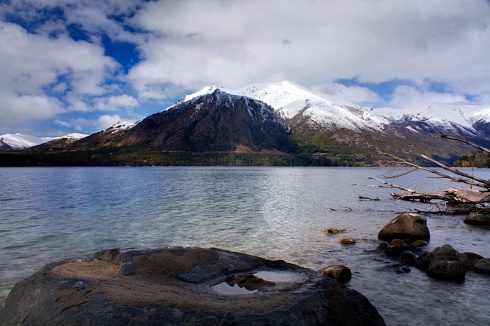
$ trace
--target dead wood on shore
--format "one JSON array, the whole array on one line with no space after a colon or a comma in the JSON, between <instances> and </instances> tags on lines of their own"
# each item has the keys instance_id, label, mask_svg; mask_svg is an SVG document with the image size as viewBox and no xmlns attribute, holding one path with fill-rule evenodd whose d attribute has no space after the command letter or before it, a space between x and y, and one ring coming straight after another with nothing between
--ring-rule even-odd
<instances>
[{"instance_id":1,"label":"dead wood on shore","mask_svg":"<svg viewBox=\"0 0 490 326\"><path fill-rule=\"evenodd\" d=\"M393 175L385 175L381 178L369 177L366 179L378 181L378 185L363 185L379 188L386 188L399 189L403 193L391 193L392 199L411 201L416 201L432 204L437 210L433 210L423 211L427 213L455 214L465 214L471 212L486 213L490 213L490 181L448 166L424 154L419 154L420 157L438 167L442 169L437 170L429 167L424 167L395 156L386 154L400 166L409 167L412 169ZM447 179L453 182L469 186L470 188L459 187L447 189L439 193L421 192L385 181L387 179L394 179L411 173L418 170L423 170L429 172L437 178ZM481 146L455 137L444 135L440 137L462 142L483 151L490 153L490 149Z\"/></svg>"}]
</instances>

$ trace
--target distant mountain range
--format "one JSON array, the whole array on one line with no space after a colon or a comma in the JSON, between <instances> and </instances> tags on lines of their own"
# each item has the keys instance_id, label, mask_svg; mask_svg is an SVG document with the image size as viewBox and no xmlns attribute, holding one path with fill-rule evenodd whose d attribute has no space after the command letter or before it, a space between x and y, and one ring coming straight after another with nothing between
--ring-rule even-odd
<instances>
[{"instance_id":1,"label":"distant mountain range","mask_svg":"<svg viewBox=\"0 0 490 326\"><path fill-rule=\"evenodd\" d=\"M184 97L175 104L134 124L121 124L80 139L68 142L52 140L31 148L28 155L32 164L45 164L46 160L36 161L36 156L47 156L47 150L57 153L50 157L47 164L101 165L173 165L177 164L206 165L379 165L391 164L383 153L414 159L417 153L427 153L447 163L472 150L457 142L441 139L440 134L447 134L467 139L488 146L490 133L490 108L473 105L439 104L408 109L366 108L335 97L312 91L289 81L274 83L255 84L232 90L210 86Z\"/></svg>"},{"instance_id":2,"label":"distant mountain range","mask_svg":"<svg viewBox=\"0 0 490 326\"><path fill-rule=\"evenodd\" d=\"M76 133L72 133L59 137L38 137L24 134L20 133L14 134L8 134L0 135L0 150L20 150L43 144L49 142L59 142L68 143L73 142L80 139L89 136L86 134Z\"/></svg>"}]
</instances>

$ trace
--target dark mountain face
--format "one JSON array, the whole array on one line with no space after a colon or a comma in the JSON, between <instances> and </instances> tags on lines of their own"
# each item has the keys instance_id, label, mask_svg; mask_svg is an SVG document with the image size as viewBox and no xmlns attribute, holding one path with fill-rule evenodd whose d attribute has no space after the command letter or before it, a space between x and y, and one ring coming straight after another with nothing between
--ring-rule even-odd
<instances>
[{"instance_id":1,"label":"dark mountain face","mask_svg":"<svg viewBox=\"0 0 490 326\"><path fill-rule=\"evenodd\" d=\"M115 133L100 132L77 142L76 146L90 147L97 146L134 146L167 151L189 151L196 152L219 151L234 151L238 149L254 151L269 150L282 150L287 144L287 131L285 126L278 122L271 107L259 101L245 97L232 95L216 89L214 93L202 96L186 102L178 104L162 112L149 116L134 127L127 131Z\"/></svg>"}]
</instances>

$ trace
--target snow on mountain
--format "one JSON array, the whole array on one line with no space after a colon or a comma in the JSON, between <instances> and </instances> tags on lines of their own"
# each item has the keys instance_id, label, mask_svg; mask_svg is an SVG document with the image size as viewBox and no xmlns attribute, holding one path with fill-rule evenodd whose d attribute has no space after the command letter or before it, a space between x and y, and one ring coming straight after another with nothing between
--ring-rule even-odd
<instances>
[{"instance_id":1,"label":"snow on mountain","mask_svg":"<svg viewBox=\"0 0 490 326\"><path fill-rule=\"evenodd\" d=\"M140 122L141 121L132 122L134 121L121 121L123 122L118 122L105 130L106 133L116 133L124 130L128 130L132 128Z\"/></svg>"},{"instance_id":2,"label":"snow on mountain","mask_svg":"<svg viewBox=\"0 0 490 326\"><path fill-rule=\"evenodd\" d=\"M373 115L367 110L357 105L342 99L325 94L311 91L299 85L289 81L283 81L274 83L252 84L229 92L250 97L260 100L270 105L285 119L291 119L299 114L308 118L310 122L314 123L324 128L344 128L352 130L372 129L381 131L383 126L387 122L385 118Z\"/></svg>"},{"instance_id":3,"label":"snow on mountain","mask_svg":"<svg viewBox=\"0 0 490 326\"><path fill-rule=\"evenodd\" d=\"M19 149L23 149L42 144L48 141L52 140L52 137L38 137L24 134L20 133L13 134L5 134L0 136L0 148L19 150Z\"/></svg>"},{"instance_id":4,"label":"snow on mountain","mask_svg":"<svg viewBox=\"0 0 490 326\"><path fill-rule=\"evenodd\" d=\"M20 133L14 134L5 134L0 136L0 149L20 150L39 145L53 140L60 139L67 139L73 141L89 136L85 134L75 133L68 134L64 136L58 137L38 137L24 134Z\"/></svg>"},{"instance_id":5,"label":"snow on mountain","mask_svg":"<svg viewBox=\"0 0 490 326\"><path fill-rule=\"evenodd\" d=\"M223 88L222 91L232 94L244 96L259 100L272 106L280 116L286 119L291 119L300 115L308 119L310 124L314 126L319 126L326 129L341 128L357 131L364 130L383 131L384 127L391 124L405 126L409 131L418 132L424 126L438 132L451 132L475 134L474 123L482 120L490 123L490 106L482 106L467 104L434 104L400 109L396 108L366 108L330 95L311 91L304 87L289 81L252 84L236 89L229 89ZM178 103L188 101L200 96L212 93L216 90L216 86L208 86L181 99Z\"/></svg>"},{"instance_id":6,"label":"snow on mountain","mask_svg":"<svg viewBox=\"0 0 490 326\"><path fill-rule=\"evenodd\" d=\"M359 106L347 101L324 94L310 91L299 85L289 81L281 81L283 82L271 83L252 84L238 89L222 89L225 93L248 97L264 102L272 107L278 112L280 116L286 119L291 119L299 114L305 117L308 117L311 122L325 128L337 127L338 128L345 128L354 130L369 129L381 130L383 125L387 122L385 118L379 116L375 116ZM185 96L180 102L187 101L206 94L212 93L216 89L213 85L212 87L206 87L193 94Z\"/></svg>"},{"instance_id":7,"label":"snow on mountain","mask_svg":"<svg viewBox=\"0 0 490 326\"><path fill-rule=\"evenodd\" d=\"M425 123L448 131L456 129L461 132L470 133L475 133L474 126L475 122L480 121L490 121L490 107L469 104L449 103L435 103L428 105L421 105L402 109L390 108L375 108L374 112L387 118L392 123L400 122Z\"/></svg>"}]
</instances>

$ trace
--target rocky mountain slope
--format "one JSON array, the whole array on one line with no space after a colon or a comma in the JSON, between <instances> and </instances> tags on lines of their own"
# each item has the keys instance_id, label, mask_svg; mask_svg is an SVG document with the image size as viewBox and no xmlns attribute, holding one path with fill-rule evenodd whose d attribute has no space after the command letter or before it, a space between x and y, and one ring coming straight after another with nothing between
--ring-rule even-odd
<instances>
[{"instance_id":1,"label":"rocky mountain slope","mask_svg":"<svg viewBox=\"0 0 490 326\"><path fill-rule=\"evenodd\" d=\"M489 137L490 106L483 106L453 103L449 104L435 103L427 105L401 109L393 108L372 108L362 107L339 98L325 94L312 91L290 81L281 81L283 82L254 84L237 89L222 89L231 94L250 97L264 102L272 106L280 117L289 122L289 127L294 127L294 121L309 120L308 124L315 129L327 130L346 129L359 132L366 131L386 132L389 126L401 126L414 133L419 132L446 133L464 136L470 136ZM201 90L182 99L184 101L209 93L215 87L206 87Z\"/></svg>"},{"instance_id":2,"label":"rocky mountain slope","mask_svg":"<svg viewBox=\"0 0 490 326\"><path fill-rule=\"evenodd\" d=\"M287 134L286 127L278 121L275 117L273 108L259 101L250 98L228 94L215 88L211 93L181 102L161 112L148 117L130 129L117 133L105 131L90 136L72 145L76 147L103 147L107 146L148 148L157 150L174 151L205 152L245 152L278 151L283 150L287 143Z\"/></svg>"}]
</instances>

